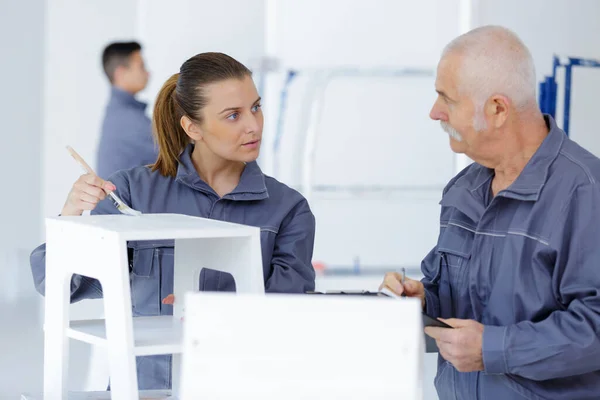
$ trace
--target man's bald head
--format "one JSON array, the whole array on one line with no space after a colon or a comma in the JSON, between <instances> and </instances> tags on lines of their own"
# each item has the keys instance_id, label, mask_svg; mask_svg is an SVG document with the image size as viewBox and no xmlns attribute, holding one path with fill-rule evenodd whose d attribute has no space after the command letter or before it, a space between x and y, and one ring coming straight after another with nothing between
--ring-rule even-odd
<instances>
[{"instance_id":1,"label":"man's bald head","mask_svg":"<svg viewBox=\"0 0 600 400\"><path fill-rule=\"evenodd\" d=\"M486 100L491 96L495 94L506 96L511 102L516 110L526 110L536 105L536 84L535 69L532 57L528 49L515 33L505 28L497 26L484 26L473 30L458 37L448 44L442 54L441 62L453 60L457 68L457 82L461 93L472 98L478 108L483 106Z\"/></svg>"}]
</instances>

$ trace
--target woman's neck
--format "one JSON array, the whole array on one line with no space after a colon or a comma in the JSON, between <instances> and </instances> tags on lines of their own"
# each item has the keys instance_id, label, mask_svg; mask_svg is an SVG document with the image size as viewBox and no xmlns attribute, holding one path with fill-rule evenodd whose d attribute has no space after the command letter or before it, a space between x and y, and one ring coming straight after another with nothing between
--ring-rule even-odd
<instances>
[{"instance_id":1,"label":"woman's neck","mask_svg":"<svg viewBox=\"0 0 600 400\"><path fill-rule=\"evenodd\" d=\"M191 156L192 162L201 179L205 182L221 197L231 192L239 183L243 171L245 167L245 163L238 161L233 161L224 159L211 151L202 143L196 143Z\"/></svg>"}]
</instances>

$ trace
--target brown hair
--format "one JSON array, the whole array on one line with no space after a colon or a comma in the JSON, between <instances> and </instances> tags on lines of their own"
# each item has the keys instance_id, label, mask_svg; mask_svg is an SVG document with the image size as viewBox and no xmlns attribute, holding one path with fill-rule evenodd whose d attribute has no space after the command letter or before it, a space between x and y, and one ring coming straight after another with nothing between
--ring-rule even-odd
<instances>
[{"instance_id":1,"label":"brown hair","mask_svg":"<svg viewBox=\"0 0 600 400\"><path fill-rule=\"evenodd\" d=\"M105 73L111 84L114 83L114 74L116 69L120 66L128 66L132 54L143 49L139 42L114 42L105 47L102 56L102 65Z\"/></svg>"},{"instance_id":2,"label":"brown hair","mask_svg":"<svg viewBox=\"0 0 600 400\"><path fill-rule=\"evenodd\" d=\"M152 172L157 170L164 176L176 176L179 157L190 140L180 123L181 117L186 116L196 123L202 123L202 110L208 102L204 89L206 85L233 78L242 79L251 75L251 71L238 61L223 53L201 53L187 60L180 68L180 72L173 75L166 81L158 94L154 108L152 124L154 136L159 148L159 153L157 161L152 167Z\"/></svg>"}]
</instances>

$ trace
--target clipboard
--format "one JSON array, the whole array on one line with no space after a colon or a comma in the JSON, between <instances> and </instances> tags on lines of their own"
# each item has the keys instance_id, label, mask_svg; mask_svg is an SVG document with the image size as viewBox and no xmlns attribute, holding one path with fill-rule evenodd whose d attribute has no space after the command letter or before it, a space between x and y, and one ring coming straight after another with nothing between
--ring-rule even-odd
<instances>
[{"instance_id":1,"label":"clipboard","mask_svg":"<svg viewBox=\"0 0 600 400\"><path fill-rule=\"evenodd\" d=\"M337 295L372 296L401 299L404 297L396 295L390 291L383 290L375 292L359 290L341 290L337 291L315 292L317 291L306 292L306 294L321 295ZM423 312L422 313L422 318L423 326L426 327L430 326L453 329L451 326ZM425 343L425 353L438 353L439 350L434 339L424 333Z\"/></svg>"}]
</instances>

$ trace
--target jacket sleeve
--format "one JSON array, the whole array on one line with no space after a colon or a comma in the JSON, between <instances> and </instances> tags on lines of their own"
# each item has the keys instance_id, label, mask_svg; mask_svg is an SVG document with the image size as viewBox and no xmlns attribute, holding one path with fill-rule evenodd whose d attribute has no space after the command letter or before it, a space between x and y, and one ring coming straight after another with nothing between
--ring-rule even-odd
<instances>
[{"instance_id":1,"label":"jacket sleeve","mask_svg":"<svg viewBox=\"0 0 600 400\"><path fill-rule=\"evenodd\" d=\"M315 274L312 263L315 233L315 219L306 200L304 198L284 219L276 236L273 254L271 262L272 271L265 284L265 291L273 293L304 293L315 289Z\"/></svg>"},{"instance_id":2,"label":"jacket sleeve","mask_svg":"<svg viewBox=\"0 0 600 400\"><path fill-rule=\"evenodd\" d=\"M95 279L76 274L72 276L71 285L71 302L76 302L85 299L102 298L102 291L100 283ZM34 284L36 289L41 295L45 295L46 261L46 244L44 243L33 250L30 256L30 263ZM123 201L128 204L129 196L126 195L128 191L128 186L123 185L127 183L121 176L115 176L110 179L117 187L116 192ZM99 203L95 210L90 214L115 214L119 212L108 198ZM119 187L127 190L119 191Z\"/></svg>"},{"instance_id":3,"label":"jacket sleeve","mask_svg":"<svg viewBox=\"0 0 600 400\"><path fill-rule=\"evenodd\" d=\"M576 189L565 206L550 241L549 261L552 272L553 291L559 308L541 321L525 321L509 326L485 326L483 337L483 355L485 372L489 373L518 375L533 380L543 380L578 375L600 370L600 269L600 190L595 184L587 184Z\"/></svg>"}]
</instances>

